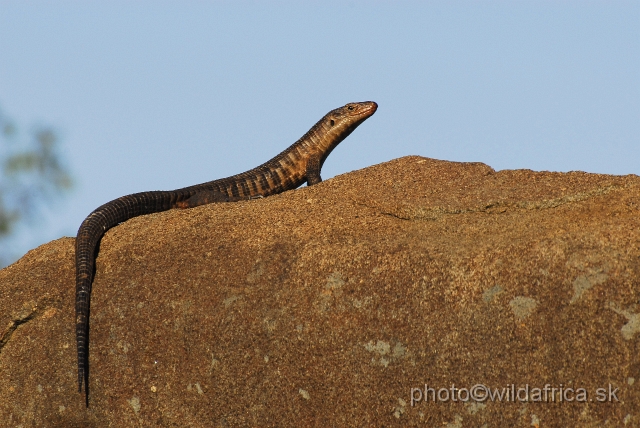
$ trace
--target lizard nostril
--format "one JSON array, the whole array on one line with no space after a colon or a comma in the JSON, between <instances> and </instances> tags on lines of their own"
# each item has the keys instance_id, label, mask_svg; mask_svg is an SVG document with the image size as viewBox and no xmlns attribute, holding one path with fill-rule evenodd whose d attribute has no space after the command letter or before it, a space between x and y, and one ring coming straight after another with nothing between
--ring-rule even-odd
<instances>
[{"instance_id":1,"label":"lizard nostril","mask_svg":"<svg viewBox=\"0 0 640 428\"><path fill-rule=\"evenodd\" d=\"M335 122L334 120L330 120L330 126L334 126Z\"/></svg>"}]
</instances>

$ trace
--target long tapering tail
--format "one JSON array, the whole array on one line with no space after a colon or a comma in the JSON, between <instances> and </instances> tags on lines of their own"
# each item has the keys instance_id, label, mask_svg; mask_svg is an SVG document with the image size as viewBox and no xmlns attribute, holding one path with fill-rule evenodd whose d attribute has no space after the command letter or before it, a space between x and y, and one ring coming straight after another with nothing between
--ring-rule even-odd
<instances>
[{"instance_id":1,"label":"long tapering tail","mask_svg":"<svg viewBox=\"0 0 640 428\"><path fill-rule=\"evenodd\" d=\"M76 240L76 300L75 304L76 320L76 333L78 364L78 390L82 393L82 386L84 382L88 406L88 354L90 297L95 268L96 249L99 241L107 230L116 225L131 218L141 215L168 210L181 201L187 199L195 193L194 188L186 188L179 191L168 192L161 191L144 192L121 197L105 204L96 209L84 220L79 229Z\"/></svg>"}]
</instances>

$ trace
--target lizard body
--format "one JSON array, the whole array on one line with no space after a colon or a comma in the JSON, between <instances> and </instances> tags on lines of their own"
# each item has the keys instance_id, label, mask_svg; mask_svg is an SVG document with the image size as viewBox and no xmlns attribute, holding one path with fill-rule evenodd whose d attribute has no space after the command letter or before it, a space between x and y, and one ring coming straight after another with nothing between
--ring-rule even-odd
<instances>
[{"instance_id":1,"label":"lizard body","mask_svg":"<svg viewBox=\"0 0 640 428\"><path fill-rule=\"evenodd\" d=\"M329 153L359 125L377 110L376 102L349 103L331 111L313 126L307 133L291 146L267 162L246 172L229 177L171 191L153 191L137 193L120 197L97 208L84 220L79 229L76 240L76 331L78 362L78 388L81 393L85 382L86 401L88 406L88 344L90 297L95 268L95 259L99 242L107 230L133 217L178 208L189 208L213 202L229 202L264 197L297 188L305 182L310 185L321 182L320 170Z\"/></svg>"}]
</instances>

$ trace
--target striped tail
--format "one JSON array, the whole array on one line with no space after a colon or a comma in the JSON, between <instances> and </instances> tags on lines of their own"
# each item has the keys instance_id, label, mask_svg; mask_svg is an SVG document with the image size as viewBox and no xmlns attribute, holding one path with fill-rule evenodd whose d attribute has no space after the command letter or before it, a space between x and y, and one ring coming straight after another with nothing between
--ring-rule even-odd
<instances>
[{"instance_id":1,"label":"striped tail","mask_svg":"<svg viewBox=\"0 0 640 428\"><path fill-rule=\"evenodd\" d=\"M96 249L99 241L107 230L120 223L134 217L151 213L165 211L174 207L179 202L191 197L197 191L193 188L187 188L172 192L160 191L145 192L124 196L103 205L95 210L84 220L79 229L76 240L76 300L75 304L76 320L76 331L78 366L78 391L82 393L82 386L84 382L88 406L88 359L90 296L95 269Z\"/></svg>"}]
</instances>

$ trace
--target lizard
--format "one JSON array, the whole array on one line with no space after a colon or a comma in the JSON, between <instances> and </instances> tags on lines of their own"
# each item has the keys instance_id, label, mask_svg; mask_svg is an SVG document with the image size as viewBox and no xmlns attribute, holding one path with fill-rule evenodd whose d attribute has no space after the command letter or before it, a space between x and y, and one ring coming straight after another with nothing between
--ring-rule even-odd
<instances>
[{"instance_id":1,"label":"lizard","mask_svg":"<svg viewBox=\"0 0 640 428\"><path fill-rule=\"evenodd\" d=\"M164 211L175 208L184 209L211 203L237 201L265 197L297 188L305 182L310 186L322 182L320 170L331 151L364 121L376 112L378 106L374 101L347 104L328 113L294 144L268 161L243 173L171 191L149 191L122 196L99 207L89 214L79 228L75 243L76 287L75 314L78 367L78 390L81 394L84 381L86 403L88 407L88 348L90 297L99 242L107 230L133 217Z\"/></svg>"}]
</instances>

